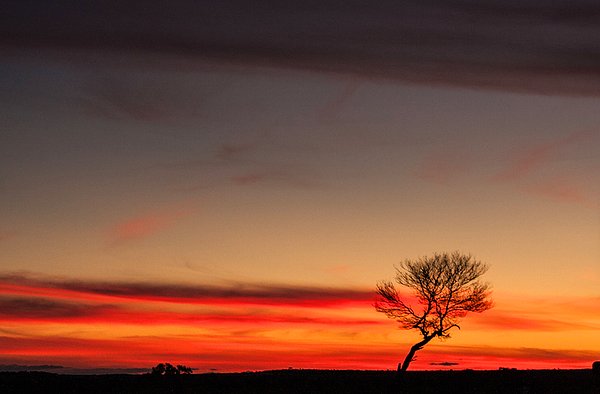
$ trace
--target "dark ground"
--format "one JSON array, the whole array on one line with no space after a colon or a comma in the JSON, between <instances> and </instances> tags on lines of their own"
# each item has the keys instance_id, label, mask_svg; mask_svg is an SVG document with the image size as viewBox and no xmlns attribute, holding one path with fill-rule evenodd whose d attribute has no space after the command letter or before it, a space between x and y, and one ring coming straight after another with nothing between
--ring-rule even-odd
<instances>
[{"instance_id":1,"label":"dark ground","mask_svg":"<svg viewBox=\"0 0 600 394\"><path fill-rule=\"evenodd\" d=\"M290 370L247 373L182 375L178 376L123 375L63 375L40 372L0 372L0 394L23 393L112 393L262 393L408 393L508 393L512 394L563 393L600 394L600 376L591 370L523 370L493 371L408 371L403 379L398 379L395 372L383 371Z\"/></svg>"}]
</instances>

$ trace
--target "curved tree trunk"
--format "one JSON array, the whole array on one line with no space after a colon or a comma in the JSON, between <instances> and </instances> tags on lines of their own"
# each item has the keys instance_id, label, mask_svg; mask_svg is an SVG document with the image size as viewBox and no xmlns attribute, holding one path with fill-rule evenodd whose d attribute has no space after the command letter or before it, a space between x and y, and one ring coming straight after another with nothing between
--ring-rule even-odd
<instances>
[{"instance_id":1,"label":"curved tree trunk","mask_svg":"<svg viewBox=\"0 0 600 394\"><path fill-rule=\"evenodd\" d=\"M415 353L420 350L436 336L431 334L431 336L427 336L421 341L412 346L409 352L405 358L403 362L398 364L398 373L402 373L406 371L409 365L414 359Z\"/></svg>"}]
</instances>

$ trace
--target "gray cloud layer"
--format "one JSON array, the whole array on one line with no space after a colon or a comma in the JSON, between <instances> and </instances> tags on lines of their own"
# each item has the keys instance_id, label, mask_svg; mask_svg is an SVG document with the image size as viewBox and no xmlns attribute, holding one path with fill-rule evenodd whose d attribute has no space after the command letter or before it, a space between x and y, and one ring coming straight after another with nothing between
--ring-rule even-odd
<instances>
[{"instance_id":1,"label":"gray cloud layer","mask_svg":"<svg viewBox=\"0 0 600 394\"><path fill-rule=\"evenodd\" d=\"M109 296L135 298L158 298L178 302L178 300L243 300L259 302L292 304L315 303L341 303L355 301L363 301L368 302L373 299L374 292L354 289L273 285L266 284L236 283L224 286L171 284L153 283L108 282L42 278L16 274L0 275L0 283L6 283L34 288L46 288L72 291ZM14 302L24 302L21 300L14 300ZM30 304L27 308L36 307Z\"/></svg>"},{"instance_id":2,"label":"gray cloud layer","mask_svg":"<svg viewBox=\"0 0 600 394\"><path fill-rule=\"evenodd\" d=\"M553 94L600 95L600 4L590 0L562 0L550 2L527 0L497 0L343 1L259 1L225 0L216 2L180 1L175 4L152 0L141 2L104 1L82 2L73 0L60 2L14 1L4 6L0 21L0 47L8 52L15 49L55 49L64 57L66 49L81 49L94 52L141 53L184 56L239 65L259 65L358 75L363 77Z\"/></svg>"},{"instance_id":3,"label":"gray cloud layer","mask_svg":"<svg viewBox=\"0 0 600 394\"><path fill-rule=\"evenodd\" d=\"M97 315L103 311L111 309L113 307L98 305L88 305L40 298L22 297L4 297L0 296L0 318L8 317L17 318L49 319L58 318L77 318Z\"/></svg>"}]
</instances>

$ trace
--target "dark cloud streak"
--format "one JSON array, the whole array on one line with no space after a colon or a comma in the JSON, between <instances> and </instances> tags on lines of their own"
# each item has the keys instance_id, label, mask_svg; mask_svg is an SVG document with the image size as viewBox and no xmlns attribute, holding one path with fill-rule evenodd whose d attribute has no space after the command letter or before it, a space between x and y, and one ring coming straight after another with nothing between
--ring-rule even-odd
<instances>
[{"instance_id":1,"label":"dark cloud streak","mask_svg":"<svg viewBox=\"0 0 600 394\"><path fill-rule=\"evenodd\" d=\"M54 319L79 318L97 315L113 308L105 305L91 305L69 302L41 298L23 297L0 297L0 319L5 318L36 319Z\"/></svg>"},{"instance_id":2,"label":"dark cloud streak","mask_svg":"<svg viewBox=\"0 0 600 394\"><path fill-rule=\"evenodd\" d=\"M65 1L59 4L36 1L12 2L5 6L0 21L0 46L5 50L24 49L90 50L101 53L108 52L136 54L140 52L198 58L223 64L278 67L434 84L444 84L549 94L600 95L600 6L595 2L584 0L546 2L507 0L450 0L361 2L307 1L303 2L279 1L248 2L239 0L212 2L179 1L175 6L156 1L136 2L119 2L112 0L100 2Z\"/></svg>"},{"instance_id":3,"label":"dark cloud streak","mask_svg":"<svg viewBox=\"0 0 600 394\"><path fill-rule=\"evenodd\" d=\"M113 297L134 298L175 302L207 301L212 302L244 302L261 304L304 305L322 306L355 302L371 302L374 295L372 291L353 289L263 284L240 283L218 286L201 284L197 285L152 283L118 282L85 281L65 279L58 279L42 278L17 274L0 275L0 284L16 285L36 289L50 289Z\"/></svg>"}]
</instances>

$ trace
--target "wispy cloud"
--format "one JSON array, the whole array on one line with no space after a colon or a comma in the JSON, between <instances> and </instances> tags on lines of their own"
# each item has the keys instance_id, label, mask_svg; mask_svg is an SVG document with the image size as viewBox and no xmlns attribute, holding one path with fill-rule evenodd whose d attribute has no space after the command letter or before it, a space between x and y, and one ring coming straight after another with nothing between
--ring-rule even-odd
<instances>
[{"instance_id":1,"label":"wispy cloud","mask_svg":"<svg viewBox=\"0 0 600 394\"><path fill-rule=\"evenodd\" d=\"M591 193L569 176L550 175L542 175L546 167L559 159L570 148L583 143L595 143L594 138L600 136L596 131L573 132L564 136L552 139L526 147L512 157L505 168L491 177L491 181L516 185L518 190L532 195L567 203L573 203L593 207L598 206L590 194Z\"/></svg>"},{"instance_id":2,"label":"wispy cloud","mask_svg":"<svg viewBox=\"0 0 600 394\"><path fill-rule=\"evenodd\" d=\"M308 173L306 167L299 168L288 162L273 162L257 158L266 156L265 152L273 148L273 141L268 132L262 132L252 138L241 141L227 142L220 144L215 155L214 167L230 167L234 173L228 178L232 183L242 186L250 186L265 183L283 184L301 187L312 187L318 183Z\"/></svg>"},{"instance_id":3,"label":"wispy cloud","mask_svg":"<svg viewBox=\"0 0 600 394\"><path fill-rule=\"evenodd\" d=\"M266 133L264 133L251 140L244 141L228 142L222 143L217 149L216 155L215 155L217 159L228 162L232 161L236 161L240 159L244 156L248 154L254 153L257 149L261 147L261 144L266 136Z\"/></svg>"},{"instance_id":4,"label":"wispy cloud","mask_svg":"<svg viewBox=\"0 0 600 394\"><path fill-rule=\"evenodd\" d=\"M494 311L490 311L484 316L471 316L471 321L478 326L490 329L506 331L507 330L542 332L548 332L582 330L595 330L600 329L600 326L573 321L569 319L561 320L555 317L555 319L537 316L530 316L517 313L511 313Z\"/></svg>"},{"instance_id":5,"label":"wispy cloud","mask_svg":"<svg viewBox=\"0 0 600 394\"><path fill-rule=\"evenodd\" d=\"M509 166L495 175L492 180L501 181L512 181L522 179L542 167L556 157L561 150L567 147L586 140L590 138L592 134L588 132L574 132L565 136L557 138L527 147L511 159Z\"/></svg>"},{"instance_id":6,"label":"wispy cloud","mask_svg":"<svg viewBox=\"0 0 600 394\"><path fill-rule=\"evenodd\" d=\"M233 175L230 179L232 183L241 186L249 186L261 183L279 184L288 185L300 188L312 188L321 184L315 179L313 179L306 174L302 174L299 170L288 169L270 170L266 169L261 171L261 170L245 172L238 175Z\"/></svg>"},{"instance_id":7,"label":"wispy cloud","mask_svg":"<svg viewBox=\"0 0 600 394\"><path fill-rule=\"evenodd\" d=\"M525 188L526 191L532 194L549 198L560 202L586 204L592 203L587 193L582 187L567 179L563 178L552 178L530 185Z\"/></svg>"},{"instance_id":8,"label":"wispy cloud","mask_svg":"<svg viewBox=\"0 0 600 394\"><path fill-rule=\"evenodd\" d=\"M278 142L276 138L268 131L258 131L246 136L231 137L215 146L211 154L202 159L185 160L157 165L161 170L174 171L197 171L205 175L201 185L194 184L179 189L188 192L225 184L232 184L247 187L269 185L282 185L300 188L313 188L323 186L320 174L305 163L290 155L286 157L285 152L293 152L294 148Z\"/></svg>"},{"instance_id":9,"label":"wispy cloud","mask_svg":"<svg viewBox=\"0 0 600 394\"><path fill-rule=\"evenodd\" d=\"M6 6L0 20L2 27L0 43L5 49L57 49L55 55L73 59L64 55L68 50L89 51L102 54L113 53L113 61L121 67L128 54L150 54L161 58L170 57L179 66L186 63L182 58L208 60L222 65L279 67L433 84L445 84L553 94L582 95L600 95L600 80L596 38L600 30L598 5L584 0L554 3L503 1L460 2L440 0L400 2L385 0L374 3L346 2L342 5L325 2L301 4L287 0L263 8L241 0L222 1L215 3L185 1L166 11L162 3L155 0L145 2L143 16L138 13L135 5L112 1L97 3L49 5L40 2L33 10L24 2L13 2ZM94 62L106 60L106 56L91 56ZM147 66L148 61L137 61L135 67ZM164 61L154 59L155 65L164 66Z\"/></svg>"},{"instance_id":10,"label":"wispy cloud","mask_svg":"<svg viewBox=\"0 0 600 394\"><path fill-rule=\"evenodd\" d=\"M133 240L140 239L152 236L173 226L179 221L191 215L194 211L189 208L174 208L143 214L125 219L113 226L110 230L110 236L113 243L117 244Z\"/></svg>"}]
</instances>

